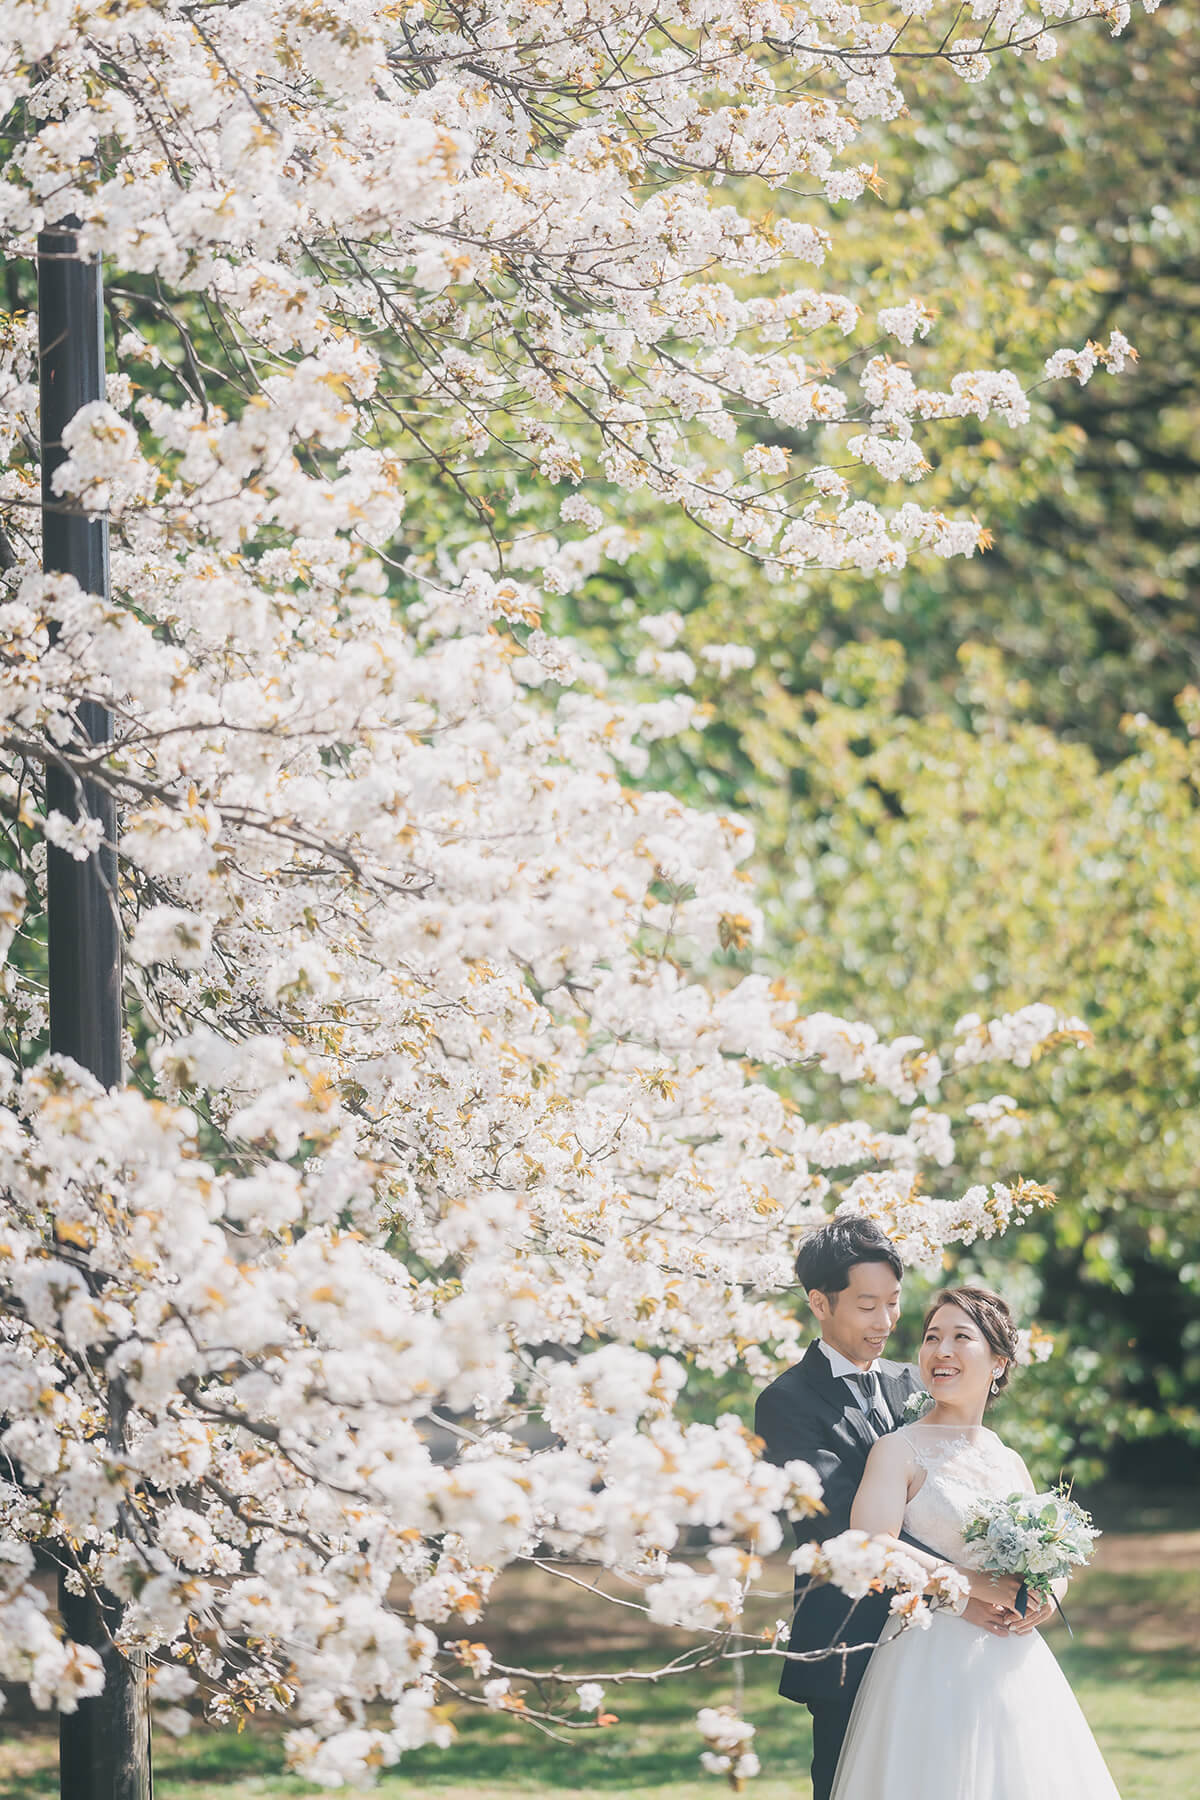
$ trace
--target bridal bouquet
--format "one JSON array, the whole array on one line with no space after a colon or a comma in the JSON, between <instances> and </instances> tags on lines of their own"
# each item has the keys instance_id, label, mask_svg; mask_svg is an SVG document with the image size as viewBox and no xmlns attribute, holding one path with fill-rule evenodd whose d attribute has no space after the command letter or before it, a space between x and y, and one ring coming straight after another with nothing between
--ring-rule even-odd
<instances>
[{"instance_id":1,"label":"bridal bouquet","mask_svg":"<svg viewBox=\"0 0 1200 1800\"><path fill-rule=\"evenodd\" d=\"M1052 1582L1090 1560L1098 1533L1089 1515L1063 1491L1052 1491L1033 1495L1014 1493L1004 1499L983 1499L975 1505L962 1532L965 1543L978 1544L977 1565L985 1570L1022 1577L1022 1586L1017 1599L1017 1609L1024 1617L1030 1593L1043 1600L1052 1597Z\"/></svg>"}]
</instances>

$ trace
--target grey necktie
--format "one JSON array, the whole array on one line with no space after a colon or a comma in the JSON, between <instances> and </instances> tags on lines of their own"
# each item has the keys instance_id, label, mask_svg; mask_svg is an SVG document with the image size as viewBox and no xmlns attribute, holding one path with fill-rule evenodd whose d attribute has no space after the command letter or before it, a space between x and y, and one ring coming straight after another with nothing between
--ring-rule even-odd
<instances>
[{"instance_id":1,"label":"grey necktie","mask_svg":"<svg viewBox=\"0 0 1200 1800\"><path fill-rule=\"evenodd\" d=\"M867 1399L867 1417L871 1425L881 1436L892 1430L892 1422L884 1410L877 1374L868 1371L855 1373L847 1378L857 1385Z\"/></svg>"}]
</instances>

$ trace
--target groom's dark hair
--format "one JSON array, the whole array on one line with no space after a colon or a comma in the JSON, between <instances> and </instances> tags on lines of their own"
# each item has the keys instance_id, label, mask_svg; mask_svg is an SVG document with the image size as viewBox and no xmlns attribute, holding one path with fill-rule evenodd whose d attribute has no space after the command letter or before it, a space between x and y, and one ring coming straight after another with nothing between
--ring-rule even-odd
<instances>
[{"instance_id":1,"label":"groom's dark hair","mask_svg":"<svg viewBox=\"0 0 1200 1800\"><path fill-rule=\"evenodd\" d=\"M800 1246L795 1263L797 1281L807 1291L817 1290L826 1294L839 1293L848 1287L852 1266L865 1262L881 1262L888 1266L899 1281L903 1275L903 1263L892 1240L871 1220L860 1216L836 1217L810 1234Z\"/></svg>"}]
</instances>

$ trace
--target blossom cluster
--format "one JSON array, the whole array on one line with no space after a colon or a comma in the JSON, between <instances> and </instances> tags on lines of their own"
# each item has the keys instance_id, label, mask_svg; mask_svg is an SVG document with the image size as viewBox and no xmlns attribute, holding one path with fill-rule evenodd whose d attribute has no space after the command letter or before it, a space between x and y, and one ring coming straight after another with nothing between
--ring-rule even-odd
<instances>
[{"instance_id":1,"label":"blossom cluster","mask_svg":"<svg viewBox=\"0 0 1200 1800\"><path fill-rule=\"evenodd\" d=\"M1030 1180L973 1185L956 1198L946 1200L928 1195L906 1170L881 1168L862 1175L849 1184L836 1211L871 1218L892 1237L906 1262L936 1275L944 1245L951 1243L973 1244L978 1238L990 1239L1054 1202L1054 1192Z\"/></svg>"},{"instance_id":2,"label":"blossom cluster","mask_svg":"<svg viewBox=\"0 0 1200 1800\"><path fill-rule=\"evenodd\" d=\"M761 1766L757 1755L751 1747L757 1729L728 1706L701 1708L696 1717L696 1727L707 1745L700 1757L701 1766L708 1772L726 1776L731 1786L738 1790L743 1782L759 1774Z\"/></svg>"},{"instance_id":3,"label":"blossom cluster","mask_svg":"<svg viewBox=\"0 0 1200 1800\"><path fill-rule=\"evenodd\" d=\"M932 1574L893 1540L874 1538L861 1530L851 1529L821 1542L810 1542L793 1551L788 1562L800 1576L831 1583L855 1601L869 1594L892 1590L891 1611L911 1626L927 1629L934 1611L945 1609L960 1612L969 1594L966 1579L949 1563Z\"/></svg>"},{"instance_id":4,"label":"blossom cluster","mask_svg":"<svg viewBox=\"0 0 1200 1800\"><path fill-rule=\"evenodd\" d=\"M34 1557L29 1545L6 1531L0 1537L0 1676L5 1682L27 1686L34 1705L70 1713L76 1710L80 1701L100 1693L103 1686L103 1668L94 1649L66 1641L53 1629L45 1596L33 1585Z\"/></svg>"},{"instance_id":5,"label":"blossom cluster","mask_svg":"<svg viewBox=\"0 0 1200 1800\"><path fill-rule=\"evenodd\" d=\"M1044 1003L1036 1003L987 1022L977 1014L964 1015L955 1026L954 1066L960 1068L994 1060L1006 1061L1018 1068L1027 1068L1050 1048L1067 1042L1083 1048L1091 1042L1091 1034L1084 1021L1076 1017L1062 1017ZM982 1124L992 1123L1002 1110L1012 1109L1012 1102L1005 1108L1005 1096L997 1096L990 1102L987 1115L975 1114Z\"/></svg>"}]
</instances>

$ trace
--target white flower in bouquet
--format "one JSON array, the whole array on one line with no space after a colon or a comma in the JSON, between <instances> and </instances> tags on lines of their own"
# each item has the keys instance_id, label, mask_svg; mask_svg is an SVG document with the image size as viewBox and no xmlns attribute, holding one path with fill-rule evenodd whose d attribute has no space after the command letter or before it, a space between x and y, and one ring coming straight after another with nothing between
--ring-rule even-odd
<instances>
[{"instance_id":1,"label":"white flower in bouquet","mask_svg":"<svg viewBox=\"0 0 1200 1800\"><path fill-rule=\"evenodd\" d=\"M917 1389L906 1399L902 1413L902 1423L907 1424L912 1423L920 1419L933 1403L931 1395L925 1389Z\"/></svg>"},{"instance_id":2,"label":"white flower in bouquet","mask_svg":"<svg viewBox=\"0 0 1200 1800\"><path fill-rule=\"evenodd\" d=\"M1058 1574L1067 1572L1059 1567L1060 1553L1055 1544L1035 1544L1028 1550L1026 1562L1029 1576L1049 1576L1051 1580Z\"/></svg>"}]
</instances>

